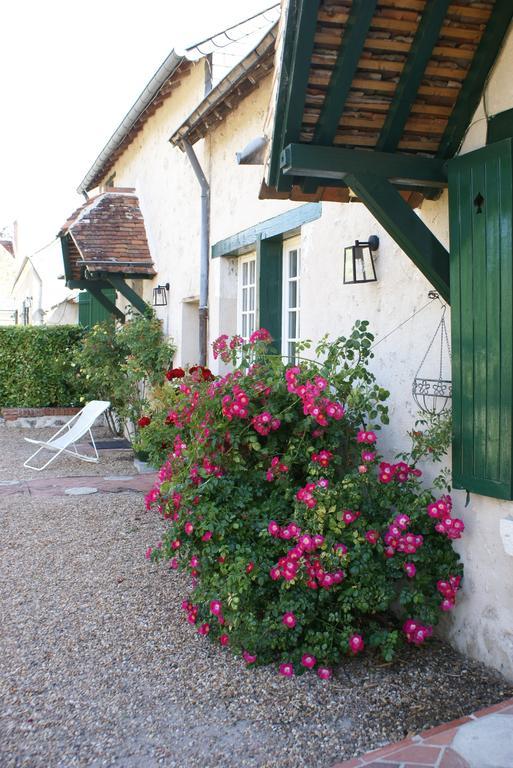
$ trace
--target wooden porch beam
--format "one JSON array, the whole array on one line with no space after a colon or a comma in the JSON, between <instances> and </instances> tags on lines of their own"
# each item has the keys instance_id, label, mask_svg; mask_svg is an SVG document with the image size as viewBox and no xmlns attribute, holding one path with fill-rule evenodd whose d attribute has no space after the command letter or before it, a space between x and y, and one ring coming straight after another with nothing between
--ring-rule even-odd
<instances>
[{"instance_id":1,"label":"wooden porch beam","mask_svg":"<svg viewBox=\"0 0 513 768\"><path fill-rule=\"evenodd\" d=\"M449 253L419 217L404 200L390 182L385 179L362 173L355 173L347 176L347 182L377 220L393 238L425 276L446 302L450 302Z\"/></svg>"},{"instance_id":2,"label":"wooden porch beam","mask_svg":"<svg viewBox=\"0 0 513 768\"><path fill-rule=\"evenodd\" d=\"M306 93L314 44L314 39L317 23L317 16L320 0L292 0L289 10L289 17L286 24L288 28L292 27L294 37L284 40L289 50L285 50L281 78L283 85L283 92L279 95L286 102L282 114L276 113L276 129L273 144L273 152L279 156L280 148L292 141L297 141L299 138L306 97ZM278 162L274 182L277 188L289 189L292 183L289 179L283 180Z\"/></svg>"},{"instance_id":3,"label":"wooden porch beam","mask_svg":"<svg viewBox=\"0 0 513 768\"><path fill-rule=\"evenodd\" d=\"M127 284L123 278L105 274L105 279L119 292L144 316L145 316L150 308L148 304Z\"/></svg>"},{"instance_id":4,"label":"wooden porch beam","mask_svg":"<svg viewBox=\"0 0 513 768\"><path fill-rule=\"evenodd\" d=\"M398 83L391 106L381 131L376 148L380 150L393 152L397 148L424 75L426 67L432 55L433 50L439 38L441 28L446 16L447 10L451 0L428 0L418 27L409 53Z\"/></svg>"},{"instance_id":5,"label":"wooden porch beam","mask_svg":"<svg viewBox=\"0 0 513 768\"><path fill-rule=\"evenodd\" d=\"M374 176L390 180L403 186L443 187L447 186L447 175L443 160L418 156L361 150L356 150L337 147L324 147L300 144L289 144L283 151L281 157L281 169L286 176L298 176L347 181L346 176L353 173L371 174Z\"/></svg>"},{"instance_id":6,"label":"wooden porch beam","mask_svg":"<svg viewBox=\"0 0 513 768\"><path fill-rule=\"evenodd\" d=\"M363 49L364 45L377 4L377 0L354 0L349 16L340 49L332 72L322 110L320 113L312 144L328 146L332 145L345 104Z\"/></svg>"}]
</instances>

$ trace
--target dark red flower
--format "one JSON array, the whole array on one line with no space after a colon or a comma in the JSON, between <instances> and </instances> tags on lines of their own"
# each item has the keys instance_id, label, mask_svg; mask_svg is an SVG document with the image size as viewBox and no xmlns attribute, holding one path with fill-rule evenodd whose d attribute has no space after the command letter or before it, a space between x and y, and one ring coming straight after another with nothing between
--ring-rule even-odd
<instances>
[{"instance_id":1,"label":"dark red flower","mask_svg":"<svg viewBox=\"0 0 513 768\"><path fill-rule=\"evenodd\" d=\"M195 380L203 379L203 381L212 381L216 377L212 373L209 368L204 366L198 365L190 368L189 373L194 376L196 373Z\"/></svg>"},{"instance_id":2,"label":"dark red flower","mask_svg":"<svg viewBox=\"0 0 513 768\"><path fill-rule=\"evenodd\" d=\"M151 423L151 418L147 416L143 416L137 421L138 427L143 428L147 426Z\"/></svg>"},{"instance_id":3,"label":"dark red flower","mask_svg":"<svg viewBox=\"0 0 513 768\"><path fill-rule=\"evenodd\" d=\"M173 379L179 378L183 378L185 375L185 371L181 368L174 368L169 370L168 370L165 375L168 380L170 381Z\"/></svg>"}]
</instances>

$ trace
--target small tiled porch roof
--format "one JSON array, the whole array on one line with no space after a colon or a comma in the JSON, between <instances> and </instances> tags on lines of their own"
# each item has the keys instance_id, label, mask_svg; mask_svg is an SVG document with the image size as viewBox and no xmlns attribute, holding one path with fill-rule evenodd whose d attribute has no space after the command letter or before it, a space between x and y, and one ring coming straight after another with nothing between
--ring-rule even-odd
<instances>
[{"instance_id":1,"label":"small tiled porch roof","mask_svg":"<svg viewBox=\"0 0 513 768\"><path fill-rule=\"evenodd\" d=\"M139 206L139 201L133 189L117 189L111 188L91 199L73 213L60 230L59 236L66 241L65 272L67 282L81 280L85 277L98 277L105 275L138 278L151 278L156 274L149 250L143 216Z\"/></svg>"}]
</instances>

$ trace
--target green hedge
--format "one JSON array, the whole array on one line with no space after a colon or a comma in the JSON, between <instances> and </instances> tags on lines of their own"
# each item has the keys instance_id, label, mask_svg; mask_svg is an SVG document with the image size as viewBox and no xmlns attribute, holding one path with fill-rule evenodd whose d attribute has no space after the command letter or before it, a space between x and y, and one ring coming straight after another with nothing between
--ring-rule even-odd
<instances>
[{"instance_id":1,"label":"green hedge","mask_svg":"<svg viewBox=\"0 0 513 768\"><path fill-rule=\"evenodd\" d=\"M80 385L77 379L76 370L71 364L74 349L84 335L84 329L75 325L67 326L14 326L0 327L0 407L62 407L78 405L80 396Z\"/></svg>"}]
</instances>

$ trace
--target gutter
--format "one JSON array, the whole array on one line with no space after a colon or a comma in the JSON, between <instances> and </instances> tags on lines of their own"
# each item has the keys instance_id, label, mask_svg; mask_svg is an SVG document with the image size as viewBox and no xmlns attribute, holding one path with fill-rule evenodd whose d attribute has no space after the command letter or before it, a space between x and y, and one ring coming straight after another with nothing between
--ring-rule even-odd
<instances>
[{"instance_id":1,"label":"gutter","mask_svg":"<svg viewBox=\"0 0 513 768\"><path fill-rule=\"evenodd\" d=\"M210 113L215 111L217 106L232 93L236 92L237 88L246 78L251 77L252 72L270 55L274 52L278 27L276 23L262 38L256 46L211 90L207 92L203 100L179 127L174 132L169 141L176 146L182 147L182 141L191 141L191 135L200 123L207 118Z\"/></svg>"},{"instance_id":2,"label":"gutter","mask_svg":"<svg viewBox=\"0 0 513 768\"><path fill-rule=\"evenodd\" d=\"M188 141L184 140L181 145L190 162L201 188L201 212L200 235L200 280L199 303L199 344L200 356L199 365L207 366L208 324L208 304L209 270L210 221L210 187L193 148Z\"/></svg>"}]
</instances>

